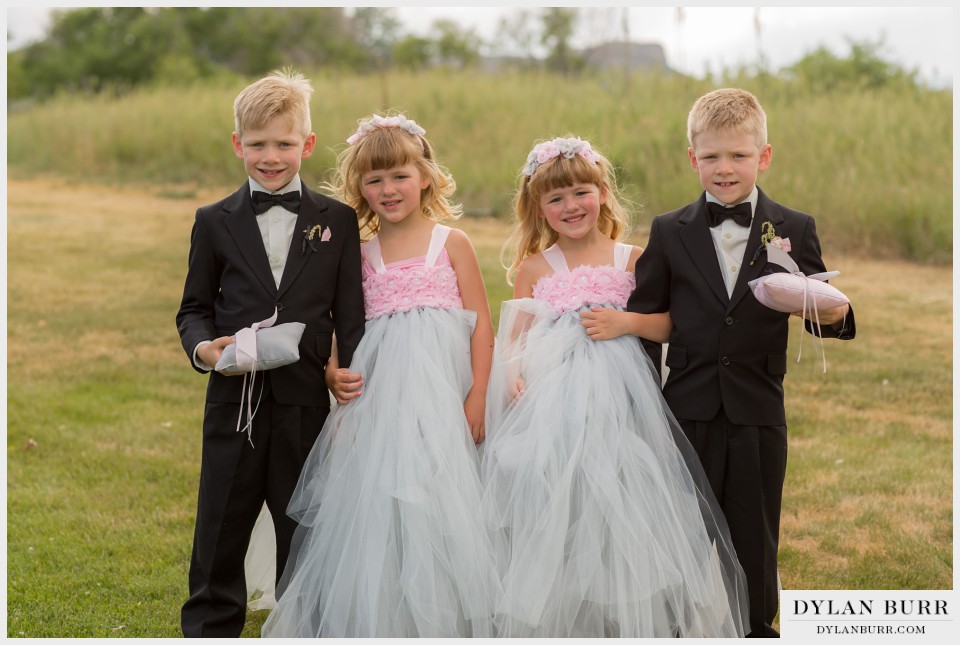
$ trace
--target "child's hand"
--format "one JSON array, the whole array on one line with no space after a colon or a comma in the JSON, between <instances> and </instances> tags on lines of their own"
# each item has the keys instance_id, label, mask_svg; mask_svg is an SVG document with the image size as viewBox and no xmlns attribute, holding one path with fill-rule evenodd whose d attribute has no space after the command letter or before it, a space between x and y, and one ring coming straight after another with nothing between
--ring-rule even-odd
<instances>
[{"instance_id":1,"label":"child's hand","mask_svg":"<svg viewBox=\"0 0 960 645\"><path fill-rule=\"evenodd\" d=\"M339 404L345 404L362 394L362 387L364 383L360 374L350 372L348 368L332 368L328 366L325 372L325 383Z\"/></svg>"},{"instance_id":2,"label":"child's hand","mask_svg":"<svg viewBox=\"0 0 960 645\"><path fill-rule=\"evenodd\" d=\"M219 360L226 346L235 342L235 338L228 336L224 336L216 339L197 348L196 353L198 358L205 364L211 367L215 366Z\"/></svg>"},{"instance_id":3,"label":"child's hand","mask_svg":"<svg viewBox=\"0 0 960 645\"><path fill-rule=\"evenodd\" d=\"M590 312L584 312L580 314L582 326L586 329L588 337L593 340L609 340L632 332L629 323L629 313L613 309L597 307L592 307Z\"/></svg>"},{"instance_id":4,"label":"child's hand","mask_svg":"<svg viewBox=\"0 0 960 645\"><path fill-rule=\"evenodd\" d=\"M815 317L812 311L808 311L807 319L816 322L815 318L819 319L820 325L833 325L844 320L849 311L849 304L845 304L838 307L818 311ZM795 316L802 317L802 312L798 311L791 314Z\"/></svg>"},{"instance_id":5,"label":"child's hand","mask_svg":"<svg viewBox=\"0 0 960 645\"><path fill-rule=\"evenodd\" d=\"M508 387L508 395L511 402L513 401L523 394L525 390L525 382L523 378L517 377Z\"/></svg>"},{"instance_id":6,"label":"child's hand","mask_svg":"<svg viewBox=\"0 0 960 645\"><path fill-rule=\"evenodd\" d=\"M485 431L484 422L486 395L478 390L471 388L464 402L464 412L475 444L479 444L485 439Z\"/></svg>"}]
</instances>

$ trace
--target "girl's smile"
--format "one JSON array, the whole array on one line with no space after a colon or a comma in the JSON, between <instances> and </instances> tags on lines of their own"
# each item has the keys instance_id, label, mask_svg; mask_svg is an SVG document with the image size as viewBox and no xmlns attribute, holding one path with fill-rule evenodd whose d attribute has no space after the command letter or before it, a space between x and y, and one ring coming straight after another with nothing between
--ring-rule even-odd
<instances>
[{"instance_id":1,"label":"girl's smile","mask_svg":"<svg viewBox=\"0 0 960 645\"><path fill-rule=\"evenodd\" d=\"M573 238L580 238L590 233L596 226L600 211L600 206L605 202L605 196L596 185L587 183L559 188L545 192L539 199L541 215L558 234Z\"/></svg>"}]
</instances>

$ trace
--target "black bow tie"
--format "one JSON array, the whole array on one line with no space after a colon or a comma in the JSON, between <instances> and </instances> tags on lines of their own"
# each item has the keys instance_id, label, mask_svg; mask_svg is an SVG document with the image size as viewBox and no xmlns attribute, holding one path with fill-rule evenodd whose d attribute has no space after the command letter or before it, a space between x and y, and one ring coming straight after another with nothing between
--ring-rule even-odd
<instances>
[{"instance_id":1,"label":"black bow tie","mask_svg":"<svg viewBox=\"0 0 960 645\"><path fill-rule=\"evenodd\" d=\"M728 208L721 204L711 201L707 201L706 205L707 209L706 213L708 225L711 228L721 224L726 218L733 218L736 224L747 227L751 226L752 216L752 208L749 201Z\"/></svg>"},{"instance_id":2,"label":"black bow tie","mask_svg":"<svg viewBox=\"0 0 960 645\"><path fill-rule=\"evenodd\" d=\"M274 206L280 206L293 213L298 213L301 199L300 192L295 190L280 194L273 194L261 191L254 190L252 194L252 201L253 207L257 215L262 214Z\"/></svg>"}]
</instances>

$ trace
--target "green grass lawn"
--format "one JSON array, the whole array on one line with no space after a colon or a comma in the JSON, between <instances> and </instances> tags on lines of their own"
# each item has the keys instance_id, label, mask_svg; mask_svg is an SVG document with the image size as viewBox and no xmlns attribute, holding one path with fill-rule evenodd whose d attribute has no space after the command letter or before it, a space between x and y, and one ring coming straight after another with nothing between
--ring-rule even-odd
<instances>
[{"instance_id":1,"label":"green grass lawn","mask_svg":"<svg viewBox=\"0 0 960 645\"><path fill-rule=\"evenodd\" d=\"M173 189L144 192L122 187L101 188L48 179L8 182L8 302L7 557L8 637L178 637L180 607L185 599L200 458L200 427L205 381L190 368L174 329L195 206L220 197L219 190L194 194ZM809 336L804 339L802 362L790 366L787 389L790 454L784 500L781 558L782 586L791 589L940 589L952 586L952 269L832 254L825 238L827 267L844 272L832 282L855 301L859 336L854 342L825 344L829 369L823 375ZM464 219L461 223L478 249L495 317L499 302L511 296L497 260L506 225L493 219ZM250 616L244 635L257 636L265 611ZM794 320L790 353L796 357L799 324Z\"/></svg>"}]
</instances>

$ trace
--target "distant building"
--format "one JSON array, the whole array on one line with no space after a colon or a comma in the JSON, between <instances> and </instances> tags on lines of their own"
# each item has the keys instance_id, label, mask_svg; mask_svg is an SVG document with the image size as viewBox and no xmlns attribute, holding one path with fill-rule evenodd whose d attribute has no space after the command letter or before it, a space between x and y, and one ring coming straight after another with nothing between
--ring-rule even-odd
<instances>
[{"instance_id":1,"label":"distant building","mask_svg":"<svg viewBox=\"0 0 960 645\"><path fill-rule=\"evenodd\" d=\"M633 71L649 71L673 73L667 65L663 46L657 43L641 43L620 41L606 43L574 52L574 56L580 57L587 68L604 70L609 69L622 70L624 66ZM529 69L542 67L544 60L531 56L483 56L477 61L481 70L489 72L496 72L508 69Z\"/></svg>"},{"instance_id":2,"label":"distant building","mask_svg":"<svg viewBox=\"0 0 960 645\"><path fill-rule=\"evenodd\" d=\"M619 41L606 43L584 49L581 54L589 66L601 69L621 69L625 67L632 70L660 71L669 72L663 47L657 43L640 43Z\"/></svg>"}]
</instances>

